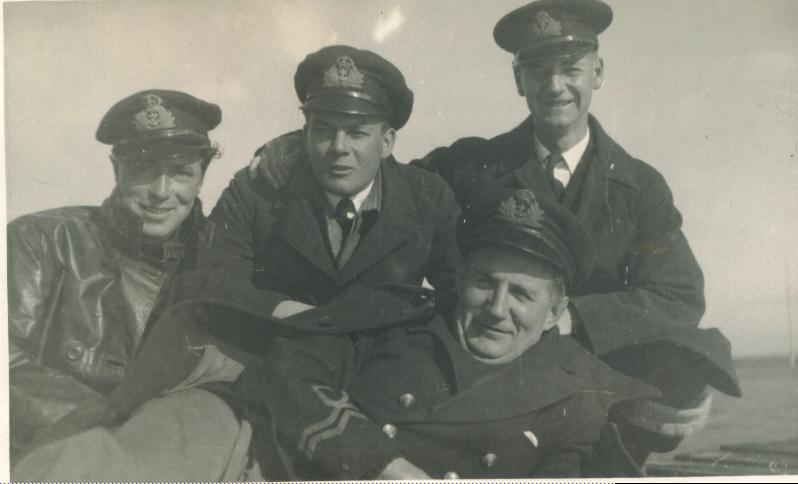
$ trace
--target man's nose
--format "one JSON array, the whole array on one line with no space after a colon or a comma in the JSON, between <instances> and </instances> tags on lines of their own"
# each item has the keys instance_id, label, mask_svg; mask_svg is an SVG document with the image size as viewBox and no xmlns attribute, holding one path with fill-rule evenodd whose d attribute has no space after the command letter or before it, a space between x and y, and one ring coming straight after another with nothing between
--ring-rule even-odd
<instances>
[{"instance_id":1,"label":"man's nose","mask_svg":"<svg viewBox=\"0 0 798 484\"><path fill-rule=\"evenodd\" d=\"M498 319L505 319L508 315L508 285L504 283L500 283L494 290L490 301L489 310L490 315Z\"/></svg>"},{"instance_id":2,"label":"man's nose","mask_svg":"<svg viewBox=\"0 0 798 484\"><path fill-rule=\"evenodd\" d=\"M553 72L546 77L546 87L551 91L555 92L559 92L564 89L563 76L558 72Z\"/></svg>"},{"instance_id":3,"label":"man's nose","mask_svg":"<svg viewBox=\"0 0 798 484\"><path fill-rule=\"evenodd\" d=\"M149 193L152 198L159 200L164 200L169 198L171 186L171 180L166 174L162 174L156 178L150 186Z\"/></svg>"},{"instance_id":4,"label":"man's nose","mask_svg":"<svg viewBox=\"0 0 798 484\"><path fill-rule=\"evenodd\" d=\"M344 154L348 153L351 148L350 141L348 134L345 131L341 130L336 133L333 144L334 151L338 154Z\"/></svg>"}]
</instances>

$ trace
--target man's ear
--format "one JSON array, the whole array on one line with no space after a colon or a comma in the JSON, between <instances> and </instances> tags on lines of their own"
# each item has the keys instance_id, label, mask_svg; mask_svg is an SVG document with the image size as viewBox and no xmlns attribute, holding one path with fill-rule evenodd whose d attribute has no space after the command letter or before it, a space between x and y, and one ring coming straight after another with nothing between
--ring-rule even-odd
<instances>
[{"instance_id":1,"label":"man's ear","mask_svg":"<svg viewBox=\"0 0 798 484\"><path fill-rule=\"evenodd\" d=\"M593 89L599 89L603 85L604 77L604 65L603 58L597 55L595 56L593 70L594 68L594 78Z\"/></svg>"},{"instance_id":2,"label":"man's ear","mask_svg":"<svg viewBox=\"0 0 798 484\"><path fill-rule=\"evenodd\" d=\"M521 79L520 67L514 67L513 69L514 77L517 89L518 94L522 97L525 97L525 94Z\"/></svg>"},{"instance_id":3,"label":"man's ear","mask_svg":"<svg viewBox=\"0 0 798 484\"><path fill-rule=\"evenodd\" d=\"M383 136L382 155L382 159L388 158L392 153L395 144L396 138L396 131L393 127L389 127L384 133Z\"/></svg>"},{"instance_id":4,"label":"man's ear","mask_svg":"<svg viewBox=\"0 0 798 484\"><path fill-rule=\"evenodd\" d=\"M306 151L310 151L308 143L309 139L309 128L307 120L306 122L303 126L301 133L302 146L304 147Z\"/></svg>"},{"instance_id":5,"label":"man's ear","mask_svg":"<svg viewBox=\"0 0 798 484\"><path fill-rule=\"evenodd\" d=\"M562 296L557 304L553 305L544 324L543 330L545 331L552 328L556 325L567 309L568 304L569 300L567 296Z\"/></svg>"},{"instance_id":6,"label":"man's ear","mask_svg":"<svg viewBox=\"0 0 798 484\"><path fill-rule=\"evenodd\" d=\"M112 157L110 158L112 163L114 174L115 183L118 184L119 182L119 168L117 160L116 162Z\"/></svg>"}]
</instances>

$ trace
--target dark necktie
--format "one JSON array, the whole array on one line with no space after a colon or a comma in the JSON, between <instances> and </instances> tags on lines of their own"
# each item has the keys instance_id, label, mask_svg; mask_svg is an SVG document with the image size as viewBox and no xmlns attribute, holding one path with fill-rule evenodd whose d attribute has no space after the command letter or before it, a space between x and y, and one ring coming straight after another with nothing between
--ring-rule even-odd
<instances>
[{"instance_id":1,"label":"dark necktie","mask_svg":"<svg viewBox=\"0 0 798 484\"><path fill-rule=\"evenodd\" d=\"M564 159L561 153L557 152L552 152L544 161L544 166L547 178L557 201L562 201L565 192L565 188L562 182L555 177L554 176L554 169L559 162L564 162Z\"/></svg>"},{"instance_id":2,"label":"dark necktie","mask_svg":"<svg viewBox=\"0 0 798 484\"><path fill-rule=\"evenodd\" d=\"M349 236L357 214L354 204L351 199L345 198L339 201L334 211L334 217L341 228L341 241L340 248L343 248Z\"/></svg>"}]
</instances>

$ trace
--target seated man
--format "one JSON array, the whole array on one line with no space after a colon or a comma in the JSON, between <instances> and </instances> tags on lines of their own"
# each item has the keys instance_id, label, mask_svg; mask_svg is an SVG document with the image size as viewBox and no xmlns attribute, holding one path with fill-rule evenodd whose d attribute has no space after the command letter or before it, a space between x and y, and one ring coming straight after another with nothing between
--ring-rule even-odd
<instances>
[{"instance_id":1,"label":"seated man","mask_svg":"<svg viewBox=\"0 0 798 484\"><path fill-rule=\"evenodd\" d=\"M558 336L557 322L569 304L565 291L577 286L591 270L596 255L588 233L571 213L536 197L529 190L501 189L485 193L470 209L459 228L458 239L466 260L459 276L456 309L451 316L433 318L426 324L392 326L375 332L343 335L314 335L274 341L257 365L248 366L238 384L250 413L260 413L273 427L263 434L277 436L271 448L283 450L270 461L286 464L269 468L266 477L278 479L450 478L547 477L579 476L591 461L593 445L599 440L610 407L614 402L659 396L658 390L610 369L568 337Z\"/></svg>"},{"instance_id":2,"label":"seated man","mask_svg":"<svg viewBox=\"0 0 798 484\"><path fill-rule=\"evenodd\" d=\"M182 459L197 462L213 460L203 442L232 447L239 438L238 421L224 402L208 392L196 390L169 397L170 421L149 421L146 406L132 420L166 432L170 428L195 445L169 448L167 459L153 460L151 468L108 469L108 452L132 446L140 453L163 451L142 444L143 433L130 433L125 426L111 431L97 426L118 423L107 411L114 392L125 382L129 369L143 349L152 343L153 320L172 302L174 274L194 267L198 250L210 246L214 225L204 217L198 196L208 164L219 153L207 135L221 120L221 108L180 91L148 90L131 95L115 104L103 118L95 136L99 141L113 146L111 157L117 186L102 206L58 208L20 217L8 225L9 328L10 350L10 437L14 480L173 478L216 479L218 474L171 474L159 471ZM181 418L194 418L193 413L211 412L218 417L206 427L181 427ZM46 473L50 465L88 464L88 473L67 475L63 470ZM75 435L89 428L89 436L55 448L42 449L45 443ZM194 353L198 362L208 347L187 347L171 347L173 353ZM16 466L23 454L27 465ZM64 454L58 450L71 449L76 453ZM220 428L234 429L225 434Z\"/></svg>"},{"instance_id":3,"label":"seated man","mask_svg":"<svg viewBox=\"0 0 798 484\"><path fill-rule=\"evenodd\" d=\"M210 217L217 225L214 248L221 261L211 279L224 278L252 282L261 292L261 298L271 305L269 314L284 318L312 307L329 303L353 285L368 287L390 282L420 286L425 278L435 287L442 305L453 291L459 257L453 233L460 212L451 190L441 178L426 171L397 163L392 154L398 130L410 119L414 96L398 68L375 53L346 46L329 46L307 56L298 67L293 81L306 121L301 137L307 153L297 161L297 170L283 189L264 197L258 184L250 180L246 169L238 173L221 196ZM213 256L205 259L211 269L216 268Z\"/></svg>"}]
</instances>

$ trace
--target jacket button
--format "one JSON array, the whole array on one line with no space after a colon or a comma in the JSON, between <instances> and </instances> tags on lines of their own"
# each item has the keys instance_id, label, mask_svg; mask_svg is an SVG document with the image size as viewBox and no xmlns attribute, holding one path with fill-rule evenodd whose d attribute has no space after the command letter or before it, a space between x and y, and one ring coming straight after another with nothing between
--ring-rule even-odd
<instances>
[{"instance_id":1,"label":"jacket button","mask_svg":"<svg viewBox=\"0 0 798 484\"><path fill-rule=\"evenodd\" d=\"M66 355L67 360L71 361L75 361L79 360L82 356L84 351L82 346L75 344L76 345L71 345L66 348L65 357Z\"/></svg>"},{"instance_id":2,"label":"jacket button","mask_svg":"<svg viewBox=\"0 0 798 484\"><path fill-rule=\"evenodd\" d=\"M453 471L449 471L444 475L443 479L448 480L455 480L460 479L460 477L457 473Z\"/></svg>"},{"instance_id":3,"label":"jacket button","mask_svg":"<svg viewBox=\"0 0 798 484\"><path fill-rule=\"evenodd\" d=\"M410 393L404 393L399 398L399 404L402 408L409 409L413 407L416 403L416 399L414 395Z\"/></svg>"},{"instance_id":4,"label":"jacket button","mask_svg":"<svg viewBox=\"0 0 798 484\"><path fill-rule=\"evenodd\" d=\"M323 327L329 327L333 326L333 321L331 316L322 316L318 322L319 325Z\"/></svg>"},{"instance_id":5,"label":"jacket button","mask_svg":"<svg viewBox=\"0 0 798 484\"><path fill-rule=\"evenodd\" d=\"M490 467L495 467L497 460L497 455L491 452L489 452L484 455L481 460L481 464L485 467L491 468Z\"/></svg>"},{"instance_id":6,"label":"jacket button","mask_svg":"<svg viewBox=\"0 0 798 484\"><path fill-rule=\"evenodd\" d=\"M397 429L395 425L388 423L382 427L382 431L391 439L395 438L395 437L397 433Z\"/></svg>"}]
</instances>

